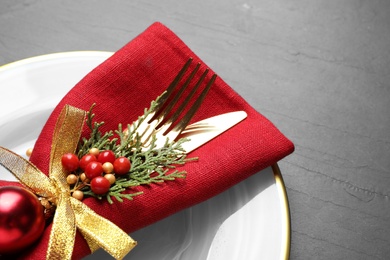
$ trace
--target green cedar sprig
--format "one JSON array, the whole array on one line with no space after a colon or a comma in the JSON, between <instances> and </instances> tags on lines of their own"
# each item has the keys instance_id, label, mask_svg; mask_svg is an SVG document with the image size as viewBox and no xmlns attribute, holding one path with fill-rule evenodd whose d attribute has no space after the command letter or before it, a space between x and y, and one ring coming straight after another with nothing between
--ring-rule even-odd
<instances>
[{"instance_id":1,"label":"green cedar sprig","mask_svg":"<svg viewBox=\"0 0 390 260\"><path fill-rule=\"evenodd\" d=\"M182 146L183 143L190 140L186 138L182 138L177 141L171 141L167 139L163 147L156 149L156 136L153 135L150 145L145 149L137 132L138 128L148 115L153 113L159 98L151 103L150 109L145 109L144 115L140 117L132 124L128 124L126 133L125 134L120 123L117 130L103 133L99 130L105 123L94 121L95 114L92 111L96 104L93 104L87 113L86 124L91 131L89 138L83 138L79 144L77 156L80 158L88 153L91 148L97 148L100 150L111 150L118 156L125 156L131 161L131 168L127 175L118 176L115 182L110 188L109 192L105 196L95 195L87 184L80 189L86 195L92 196L101 199L105 197L109 203L113 203L112 197L121 202L125 199L131 200L135 196L142 194L142 192L135 192L133 188L138 186L164 182L186 177L186 172L177 170L176 166L185 164L187 161L197 160L197 158L187 158L186 153Z\"/></svg>"}]
</instances>

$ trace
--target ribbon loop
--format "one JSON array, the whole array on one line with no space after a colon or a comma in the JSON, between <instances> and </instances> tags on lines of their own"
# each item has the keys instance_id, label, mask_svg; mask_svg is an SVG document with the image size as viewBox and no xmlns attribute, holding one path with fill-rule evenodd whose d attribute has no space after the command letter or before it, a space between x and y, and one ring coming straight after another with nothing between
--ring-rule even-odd
<instances>
[{"instance_id":1,"label":"ribbon loop","mask_svg":"<svg viewBox=\"0 0 390 260\"><path fill-rule=\"evenodd\" d=\"M15 153L5 148L0 147L0 164L3 166L17 178L25 187L41 197L50 198L54 198L56 195L56 188L52 180L44 174L36 167L28 161L22 157Z\"/></svg>"},{"instance_id":2,"label":"ribbon loop","mask_svg":"<svg viewBox=\"0 0 390 260\"><path fill-rule=\"evenodd\" d=\"M71 197L69 186L66 181L67 174L63 168L61 162L61 157L66 153L75 153L80 137L85 118L86 112L77 108L66 105L62 110L55 127L51 149L50 160L49 177L47 176L31 163L20 156L4 148L0 147L0 164L6 168L24 185L36 194L43 197L51 199L56 205L56 209L53 220L46 259L71 259L75 240L76 230L77 228L86 240L92 252L101 247L117 259L122 259L137 244L134 240L113 223L97 214L85 204Z\"/></svg>"}]
</instances>

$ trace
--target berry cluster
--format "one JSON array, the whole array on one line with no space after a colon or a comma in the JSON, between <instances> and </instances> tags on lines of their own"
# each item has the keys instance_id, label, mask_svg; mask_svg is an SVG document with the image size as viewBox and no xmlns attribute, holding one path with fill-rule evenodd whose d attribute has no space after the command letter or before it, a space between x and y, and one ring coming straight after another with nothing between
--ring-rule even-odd
<instances>
[{"instance_id":1,"label":"berry cluster","mask_svg":"<svg viewBox=\"0 0 390 260\"><path fill-rule=\"evenodd\" d=\"M76 154L70 153L64 154L61 159L62 165L69 173L67 177L67 182L71 187L72 196L77 199L82 200L85 194L81 190L84 186L89 186L92 192L98 195L103 195L109 192L110 186L116 182L116 176L126 175L131 170L131 161L126 157L116 157L113 151L109 150L100 151L96 148L90 148L89 153L79 158Z\"/></svg>"}]
</instances>

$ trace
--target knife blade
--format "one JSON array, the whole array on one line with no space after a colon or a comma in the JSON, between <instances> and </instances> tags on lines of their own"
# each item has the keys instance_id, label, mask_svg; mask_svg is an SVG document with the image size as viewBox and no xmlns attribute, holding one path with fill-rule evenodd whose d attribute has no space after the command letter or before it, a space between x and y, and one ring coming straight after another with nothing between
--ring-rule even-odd
<instances>
[{"instance_id":1,"label":"knife blade","mask_svg":"<svg viewBox=\"0 0 390 260\"><path fill-rule=\"evenodd\" d=\"M183 143L182 146L185 150L187 154L194 150L216 137L237 124L243 120L247 117L247 113L244 111L236 111L219 115L203 120L194 123L186 127L183 131L178 137L178 139L186 137L191 140Z\"/></svg>"}]
</instances>

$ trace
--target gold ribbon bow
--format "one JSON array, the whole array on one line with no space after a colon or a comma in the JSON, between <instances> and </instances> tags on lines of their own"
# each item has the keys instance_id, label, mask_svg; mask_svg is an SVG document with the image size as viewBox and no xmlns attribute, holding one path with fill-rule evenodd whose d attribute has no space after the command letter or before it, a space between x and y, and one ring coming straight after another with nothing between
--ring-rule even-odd
<instances>
[{"instance_id":1,"label":"gold ribbon bow","mask_svg":"<svg viewBox=\"0 0 390 260\"><path fill-rule=\"evenodd\" d=\"M117 226L111 222L95 213L95 212L82 202L70 196L70 188L66 181L67 174L63 169L61 162L61 158L64 153L75 152L81 133L85 118L86 112L71 106L66 105L62 110L55 127L50 157L50 162L49 177L42 173L38 168L22 157L4 148L0 147L0 163L6 168L23 184L39 196L47 198L55 204L56 208L46 256L46 259L71 259L77 228L86 240L92 252L96 251L98 248L102 248L117 259L123 258L137 243Z\"/></svg>"}]
</instances>

